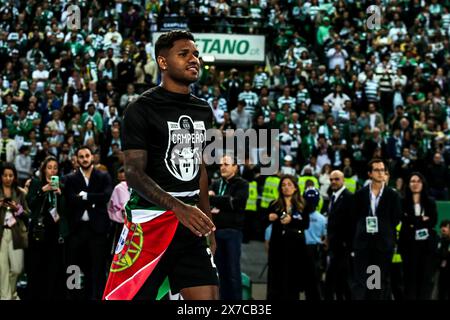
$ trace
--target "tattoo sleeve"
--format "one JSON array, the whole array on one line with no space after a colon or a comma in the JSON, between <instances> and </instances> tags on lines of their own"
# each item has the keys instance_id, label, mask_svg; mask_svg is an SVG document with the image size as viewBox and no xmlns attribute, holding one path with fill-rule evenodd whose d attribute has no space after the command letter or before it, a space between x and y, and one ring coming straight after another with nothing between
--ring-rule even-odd
<instances>
[{"instance_id":1,"label":"tattoo sleeve","mask_svg":"<svg viewBox=\"0 0 450 320\"><path fill-rule=\"evenodd\" d=\"M147 150L141 150L133 149L124 151L124 156L125 172L128 186L134 190L146 200L167 210L173 211L174 208L183 205L181 201L172 196L161 188L158 184L145 173L145 169L147 164Z\"/></svg>"}]
</instances>

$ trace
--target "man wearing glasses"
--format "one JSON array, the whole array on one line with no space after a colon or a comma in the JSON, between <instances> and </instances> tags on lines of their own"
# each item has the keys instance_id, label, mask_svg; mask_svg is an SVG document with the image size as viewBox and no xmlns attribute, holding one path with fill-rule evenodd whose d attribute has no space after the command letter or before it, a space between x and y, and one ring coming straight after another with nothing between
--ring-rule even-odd
<instances>
[{"instance_id":1,"label":"man wearing glasses","mask_svg":"<svg viewBox=\"0 0 450 320\"><path fill-rule=\"evenodd\" d=\"M352 211L354 232L353 244L354 256L354 277L352 287L353 298L357 300L390 300L390 273L389 269L395 242L395 227L399 222L401 214L401 204L399 195L391 188L385 187L386 175L386 166L382 159L372 159L368 165L368 175L372 182L355 193L354 207Z\"/></svg>"}]
</instances>

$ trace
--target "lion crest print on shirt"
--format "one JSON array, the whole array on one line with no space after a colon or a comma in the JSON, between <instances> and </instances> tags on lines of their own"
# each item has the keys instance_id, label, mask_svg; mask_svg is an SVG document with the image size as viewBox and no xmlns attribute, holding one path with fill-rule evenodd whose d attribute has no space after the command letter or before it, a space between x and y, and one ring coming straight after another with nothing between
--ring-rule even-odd
<instances>
[{"instance_id":1,"label":"lion crest print on shirt","mask_svg":"<svg viewBox=\"0 0 450 320\"><path fill-rule=\"evenodd\" d=\"M168 138L169 139L166 154L164 161L169 172L177 179L183 181L190 181L195 178L199 171L202 155L203 146L206 139L206 129L203 121L193 121L192 118L186 115L179 116L178 122L167 121L169 133Z\"/></svg>"}]
</instances>

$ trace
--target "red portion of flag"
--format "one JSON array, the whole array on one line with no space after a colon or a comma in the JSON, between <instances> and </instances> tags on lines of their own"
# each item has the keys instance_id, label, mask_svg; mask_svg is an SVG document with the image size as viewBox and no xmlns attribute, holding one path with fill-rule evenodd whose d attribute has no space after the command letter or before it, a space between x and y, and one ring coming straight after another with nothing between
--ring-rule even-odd
<instances>
[{"instance_id":1,"label":"red portion of flag","mask_svg":"<svg viewBox=\"0 0 450 320\"><path fill-rule=\"evenodd\" d=\"M175 233L178 224L178 220L172 211L167 211L154 219L144 223L136 224L126 221L121 236L117 245L115 254L112 262L108 279L103 296L103 300L131 300L139 290L153 271L171 242Z\"/></svg>"}]
</instances>

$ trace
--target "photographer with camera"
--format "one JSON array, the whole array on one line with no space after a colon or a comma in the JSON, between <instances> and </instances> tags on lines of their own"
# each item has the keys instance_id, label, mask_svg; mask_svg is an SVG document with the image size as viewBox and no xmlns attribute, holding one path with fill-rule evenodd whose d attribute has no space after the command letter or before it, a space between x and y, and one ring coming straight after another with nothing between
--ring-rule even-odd
<instances>
[{"instance_id":1,"label":"photographer with camera","mask_svg":"<svg viewBox=\"0 0 450 320\"><path fill-rule=\"evenodd\" d=\"M306 205L304 200L299 191L297 177L286 175L281 178L279 186L279 198L271 202L268 209L269 214L268 219L272 224L272 231L269 242L268 267L267 300L298 300L301 287L304 286L304 274L307 256L306 248L305 235L304 231L308 229L310 220L309 216L310 208Z\"/></svg>"},{"instance_id":2,"label":"photographer with camera","mask_svg":"<svg viewBox=\"0 0 450 320\"><path fill-rule=\"evenodd\" d=\"M58 176L59 166L56 158L49 156L43 162L40 168L39 177L32 178L27 196L27 201L31 211L30 219L29 240L29 254L27 263L28 285L28 293L30 300L50 300L59 298L63 298L62 292L64 284L64 238L67 233L67 227L64 215L64 201Z\"/></svg>"},{"instance_id":3,"label":"photographer with camera","mask_svg":"<svg viewBox=\"0 0 450 320\"><path fill-rule=\"evenodd\" d=\"M25 198L25 193L17 184L17 172L13 164L9 163L3 163L0 170L1 181L0 196L0 294L0 300L19 300L16 288L18 276L22 273L24 266L24 250L28 244L26 220L29 211Z\"/></svg>"}]
</instances>

